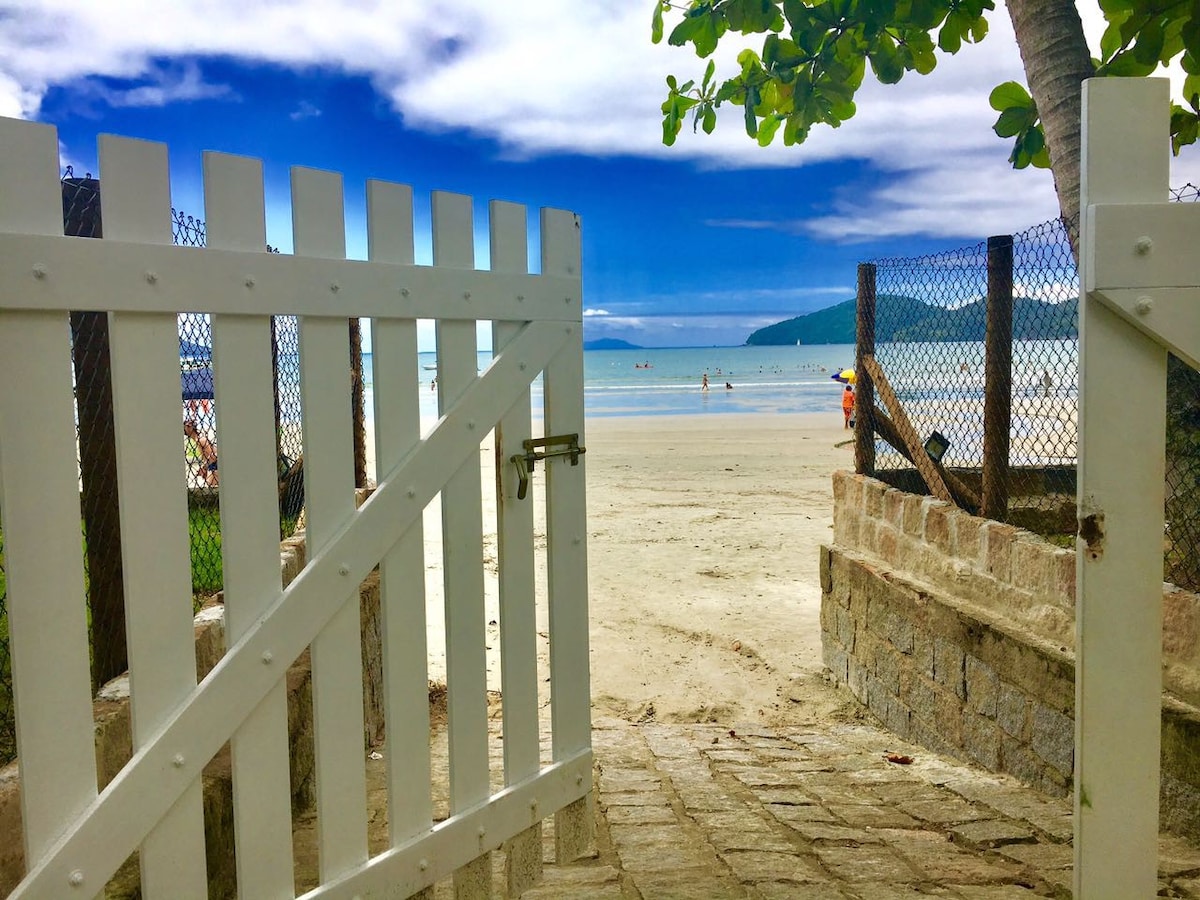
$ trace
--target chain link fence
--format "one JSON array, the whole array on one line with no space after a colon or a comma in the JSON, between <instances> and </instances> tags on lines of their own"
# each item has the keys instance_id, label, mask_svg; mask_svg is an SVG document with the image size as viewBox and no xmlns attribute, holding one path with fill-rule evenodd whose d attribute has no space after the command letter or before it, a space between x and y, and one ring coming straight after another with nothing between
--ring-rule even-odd
<instances>
[{"instance_id":1,"label":"chain link fence","mask_svg":"<svg viewBox=\"0 0 1200 900\"><path fill-rule=\"evenodd\" d=\"M1200 591L1200 373L1172 355L1168 361L1167 404L1165 568L1164 579L1192 591ZM1171 192L1172 200L1179 202L1197 202L1200 198L1200 187L1188 184Z\"/></svg>"},{"instance_id":2,"label":"chain link fence","mask_svg":"<svg viewBox=\"0 0 1200 900\"><path fill-rule=\"evenodd\" d=\"M1071 246L1076 224L1053 220L1015 234L927 256L873 261L874 339L873 352L887 384L873 387L879 436L897 417L887 394L911 424L913 438L935 452L954 481L951 492L969 508L1035 531L1064 546L1074 547L1078 401L1078 272ZM1200 374L1172 355L1169 367L1164 579L1190 590L1200 590ZM909 490L926 492L907 451L877 440L873 468L880 478ZM1173 201L1192 202L1200 199L1200 188L1189 185L1170 193ZM993 331L989 348L989 304Z\"/></svg>"}]
</instances>

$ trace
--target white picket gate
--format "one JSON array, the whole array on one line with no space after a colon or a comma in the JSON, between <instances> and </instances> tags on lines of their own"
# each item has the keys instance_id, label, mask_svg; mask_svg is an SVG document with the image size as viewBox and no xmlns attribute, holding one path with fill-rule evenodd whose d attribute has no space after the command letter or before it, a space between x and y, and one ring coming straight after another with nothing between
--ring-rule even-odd
<instances>
[{"instance_id":1,"label":"white picket gate","mask_svg":"<svg viewBox=\"0 0 1200 900\"><path fill-rule=\"evenodd\" d=\"M1162 607L1165 421L1167 350L1197 368L1200 354L1200 207L1169 202L1169 94L1166 80L1101 78L1085 82L1083 97L1080 344L1081 366L1076 671L1074 896L1084 898L1152 898L1158 891L1157 854L1162 686Z\"/></svg>"},{"instance_id":2,"label":"white picket gate","mask_svg":"<svg viewBox=\"0 0 1200 900\"><path fill-rule=\"evenodd\" d=\"M505 788L493 794L489 785L480 442L495 427L498 460L508 461L532 435L530 383L543 373L545 435L583 434L579 222L570 212L541 212L541 275L528 275L525 209L505 202L490 205L491 271L474 270L472 199L446 192L433 194L434 266L414 266L411 188L375 181L368 183L369 261L346 261L341 175L301 168L291 170L295 255L266 254L262 166L258 160L207 152L203 167L208 249L172 247L166 146L104 135L100 140L105 239L63 238L57 134L51 126L0 118L0 519L3 523L27 870L12 898L95 897L131 852L139 850L144 897L206 898L200 771L228 740L232 744L237 880L244 898L294 897L284 671L309 646L312 654L320 886L305 897L406 897L453 873L458 896L488 896L491 851L509 841L510 854L541 861L540 821L553 813L560 858L576 856L589 841L591 769L584 468L557 459L536 472L545 481L553 760L540 761L532 499L517 500L517 468L507 461L497 467ZM133 760L98 794L90 688L68 322L70 309L109 312L134 741ZM177 313L212 315L228 653L199 685L195 678L185 482L182 476ZM285 591L280 585L270 315L299 315L309 563ZM378 565L381 575L391 849L368 859L357 585ZM431 798L422 511L440 491L443 521L451 817L435 825ZM347 321L352 316L372 319L378 489L358 511L354 506ZM440 419L423 437L418 414L417 319L436 319ZM476 325L493 321L495 359L477 374Z\"/></svg>"}]
</instances>

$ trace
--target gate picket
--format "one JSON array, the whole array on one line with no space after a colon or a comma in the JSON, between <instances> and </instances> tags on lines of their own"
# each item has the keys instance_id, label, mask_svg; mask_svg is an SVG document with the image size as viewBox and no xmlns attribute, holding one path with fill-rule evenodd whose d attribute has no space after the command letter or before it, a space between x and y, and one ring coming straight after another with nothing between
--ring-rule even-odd
<instances>
[{"instance_id":1,"label":"gate picket","mask_svg":"<svg viewBox=\"0 0 1200 900\"><path fill-rule=\"evenodd\" d=\"M182 444L178 322L174 314L113 311L110 315L110 338L131 702L134 751L145 744L186 700L196 684L186 483L180 476L179 453ZM166 145L105 135L98 142L104 189L104 220L106 239L171 244L170 195ZM140 856L143 897L207 899L201 781L193 777L180 798L143 841ZM155 272L147 271L146 280L151 287L159 286ZM192 752L191 747L175 747L176 759Z\"/></svg>"},{"instance_id":2,"label":"gate picket","mask_svg":"<svg viewBox=\"0 0 1200 900\"><path fill-rule=\"evenodd\" d=\"M47 854L61 833L80 817L97 795L83 562L68 319L65 311L29 312L0 309L0 517L4 526L6 588L15 710L21 722L18 732L25 859L30 867ZM0 230L62 236L62 202L57 169L58 135L52 126L0 118ZM88 896L103 891L103 881L91 873L79 873Z\"/></svg>"},{"instance_id":3,"label":"gate picket","mask_svg":"<svg viewBox=\"0 0 1200 900\"><path fill-rule=\"evenodd\" d=\"M319 858L321 878L325 881L353 869L367 859L366 796L359 601L356 582L348 579L337 597L337 611L311 645ZM341 528L354 517L353 457L351 440L348 317L307 317L300 321L300 361L308 546L310 557L329 546ZM292 167L293 228L296 254L328 258L345 257L344 206L340 174ZM333 281L329 286L332 298L340 287Z\"/></svg>"},{"instance_id":4,"label":"gate picket","mask_svg":"<svg viewBox=\"0 0 1200 900\"><path fill-rule=\"evenodd\" d=\"M479 457L476 451L448 480L442 489L442 511L450 792L451 816L487 799L490 790L487 739L485 624L482 537L482 496ZM436 322L439 412L444 416L477 378L478 364L475 322L441 321ZM434 191L432 199L433 246L435 267L474 268L472 203L470 196ZM490 896L491 875L490 854L483 854L463 871L455 873L456 894L461 898ZM475 420L468 425L479 441L493 423Z\"/></svg>"},{"instance_id":5,"label":"gate picket","mask_svg":"<svg viewBox=\"0 0 1200 900\"><path fill-rule=\"evenodd\" d=\"M271 361L271 328L269 316L214 316L212 320L215 402L220 430L221 521L226 641L232 647L282 593L278 544L279 531L274 416L274 388ZM237 882L241 898L294 897L291 827L290 777L284 761L289 753L284 659L279 661L277 683L233 735L231 743ZM208 247L257 253L265 251L265 207L261 161L208 151L204 156L205 209ZM245 285L248 306L254 311L253 283Z\"/></svg>"},{"instance_id":6,"label":"gate picket","mask_svg":"<svg viewBox=\"0 0 1200 900\"><path fill-rule=\"evenodd\" d=\"M422 519L418 516L382 559L380 576L390 843L394 847L432 827L433 812L430 785L430 730L424 571L424 533ZM377 480L382 482L419 443L421 432L419 398L412 379L418 368L416 320L375 318L371 320L375 414ZM373 180L367 184L369 257L377 262L412 264L414 256L412 188ZM406 294L398 293L394 299L399 312L407 303Z\"/></svg>"},{"instance_id":7,"label":"gate picket","mask_svg":"<svg viewBox=\"0 0 1200 900\"><path fill-rule=\"evenodd\" d=\"M534 496L517 500L519 478L510 457L524 453L523 440L531 436L531 401L528 389L495 427L495 472L499 609L504 740L504 784L509 787L536 773L539 767L539 740L534 552ZM528 271L528 244L525 206L494 200L489 205L491 270L520 273ZM540 821L510 841L506 849L507 888L510 896L517 896L540 880L542 869L542 831ZM499 352L520 332L521 322L497 321L493 323L493 345Z\"/></svg>"}]
</instances>

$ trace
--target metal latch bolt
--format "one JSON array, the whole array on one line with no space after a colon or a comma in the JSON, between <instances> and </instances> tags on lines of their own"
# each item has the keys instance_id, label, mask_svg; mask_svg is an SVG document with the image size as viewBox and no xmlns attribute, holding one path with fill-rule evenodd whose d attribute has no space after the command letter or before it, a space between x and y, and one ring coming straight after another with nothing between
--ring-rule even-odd
<instances>
[{"instance_id":1,"label":"metal latch bolt","mask_svg":"<svg viewBox=\"0 0 1200 900\"><path fill-rule=\"evenodd\" d=\"M549 436L536 439L527 439L522 442L526 453L513 455L509 460L516 466L519 479L517 498L524 499L528 494L529 480L532 475L537 461L555 457L569 456L571 465L577 467L580 455L586 452L586 448L579 446L577 433L567 435ZM558 448L537 453L537 447Z\"/></svg>"}]
</instances>

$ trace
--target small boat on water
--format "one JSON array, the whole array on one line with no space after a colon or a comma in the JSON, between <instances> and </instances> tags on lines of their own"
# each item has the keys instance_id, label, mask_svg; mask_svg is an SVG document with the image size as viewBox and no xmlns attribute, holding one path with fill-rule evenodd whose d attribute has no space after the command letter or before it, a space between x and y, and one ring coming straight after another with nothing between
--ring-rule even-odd
<instances>
[{"instance_id":1,"label":"small boat on water","mask_svg":"<svg viewBox=\"0 0 1200 900\"><path fill-rule=\"evenodd\" d=\"M432 363L422 364L422 369L429 371L433 371L437 370L438 366L436 362Z\"/></svg>"}]
</instances>

